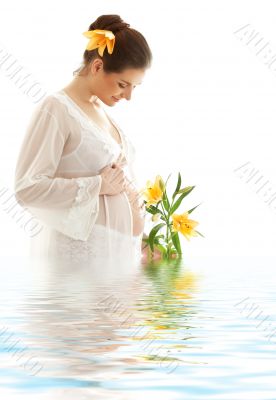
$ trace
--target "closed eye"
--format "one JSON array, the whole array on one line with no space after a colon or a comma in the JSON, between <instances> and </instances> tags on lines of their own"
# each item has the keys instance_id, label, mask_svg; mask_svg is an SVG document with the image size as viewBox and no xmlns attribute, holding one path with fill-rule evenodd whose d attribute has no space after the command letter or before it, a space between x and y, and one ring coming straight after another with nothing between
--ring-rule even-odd
<instances>
[{"instance_id":1,"label":"closed eye","mask_svg":"<svg viewBox=\"0 0 276 400\"><path fill-rule=\"evenodd\" d=\"M119 87L123 88L128 87L126 86L128 85L124 86L123 85L119 83L119 85L118 83ZM136 88L136 85L133 87Z\"/></svg>"}]
</instances>

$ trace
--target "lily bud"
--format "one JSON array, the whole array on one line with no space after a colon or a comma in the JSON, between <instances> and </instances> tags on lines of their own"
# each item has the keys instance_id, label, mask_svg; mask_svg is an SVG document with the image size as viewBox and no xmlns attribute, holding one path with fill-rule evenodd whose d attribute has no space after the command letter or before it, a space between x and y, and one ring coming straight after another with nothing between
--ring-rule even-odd
<instances>
[{"instance_id":1,"label":"lily bud","mask_svg":"<svg viewBox=\"0 0 276 400\"><path fill-rule=\"evenodd\" d=\"M153 222L155 222L159 220L161 215L160 213L155 213L157 214L153 214L152 219Z\"/></svg>"}]
</instances>

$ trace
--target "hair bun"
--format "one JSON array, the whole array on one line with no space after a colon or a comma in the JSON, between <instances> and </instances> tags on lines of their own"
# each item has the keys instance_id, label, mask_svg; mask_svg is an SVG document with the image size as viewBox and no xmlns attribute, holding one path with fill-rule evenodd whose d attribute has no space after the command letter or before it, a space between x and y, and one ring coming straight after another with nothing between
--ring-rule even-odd
<instances>
[{"instance_id":1,"label":"hair bun","mask_svg":"<svg viewBox=\"0 0 276 400\"><path fill-rule=\"evenodd\" d=\"M102 15L99 17L90 25L88 30L93 30L98 29L109 30L113 32L115 34L120 31L130 27L130 24L126 23L119 15L113 15L107 14L109 15Z\"/></svg>"},{"instance_id":2,"label":"hair bun","mask_svg":"<svg viewBox=\"0 0 276 400\"><path fill-rule=\"evenodd\" d=\"M144 36L138 31L133 28L118 15L101 15L89 26L88 31L97 30L110 30L116 37L114 50L110 55L106 49L100 54L99 51L99 46L91 50L85 49L83 56L83 61L81 66L72 73L80 75L89 73L88 68L95 59L101 58L103 61L103 69L105 73L119 73L129 68L138 69L145 69L151 67L152 54L148 44ZM116 35L119 31L120 33Z\"/></svg>"}]
</instances>

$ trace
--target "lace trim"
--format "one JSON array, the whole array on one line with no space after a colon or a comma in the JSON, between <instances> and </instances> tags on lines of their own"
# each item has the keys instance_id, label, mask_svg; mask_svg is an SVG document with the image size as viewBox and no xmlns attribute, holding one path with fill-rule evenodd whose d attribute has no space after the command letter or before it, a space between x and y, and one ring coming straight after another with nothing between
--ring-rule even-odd
<instances>
[{"instance_id":1,"label":"lace trim","mask_svg":"<svg viewBox=\"0 0 276 400\"><path fill-rule=\"evenodd\" d=\"M57 92L52 95L65 106L67 110L69 115L77 121L81 126L84 132L90 132L87 134L90 138L92 133L102 144L102 149L111 153L116 154L116 153L110 149L114 148L113 138L109 139L100 133L100 129L96 125L89 121L88 117L85 117L81 111L71 104L70 100L66 97L67 96ZM126 138L123 132L120 129L120 133L122 137L122 140L125 144L125 146L123 144L119 144L119 147L124 155L124 147L127 147L126 142ZM81 141L75 150L62 157L64 158L69 157L78 150L81 146L83 139ZM128 153L128 149L126 148L126 153ZM113 120L110 116L110 118L114 124ZM92 126L95 129L91 129ZM127 154L126 156L127 160L128 158Z\"/></svg>"},{"instance_id":2,"label":"lace trim","mask_svg":"<svg viewBox=\"0 0 276 400\"><path fill-rule=\"evenodd\" d=\"M73 204L73 207L79 205L77 204L82 203L89 198L88 188L91 186L91 182L87 181L89 180L85 180L82 178L77 178L76 181L78 185L78 190L77 195Z\"/></svg>"},{"instance_id":3,"label":"lace trim","mask_svg":"<svg viewBox=\"0 0 276 400\"><path fill-rule=\"evenodd\" d=\"M56 92L52 95L57 98L61 103L65 105L70 116L72 117L79 122L81 126L84 130L89 131L89 135L91 136L91 132L93 133L96 138L101 140L104 143L110 145L110 140L108 140L108 138L101 134L99 129L92 121L90 122L88 117L85 117L82 112L73 105L72 105L70 101L66 96L61 93ZM95 128L92 131L91 127Z\"/></svg>"}]
</instances>

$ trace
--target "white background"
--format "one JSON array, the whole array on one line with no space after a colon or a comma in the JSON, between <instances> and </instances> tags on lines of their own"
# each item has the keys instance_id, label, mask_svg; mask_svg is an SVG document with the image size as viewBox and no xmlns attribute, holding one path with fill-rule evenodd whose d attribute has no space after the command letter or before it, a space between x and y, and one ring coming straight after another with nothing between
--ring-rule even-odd
<instances>
[{"instance_id":1,"label":"white background","mask_svg":"<svg viewBox=\"0 0 276 400\"><path fill-rule=\"evenodd\" d=\"M267 180L272 193L276 193L275 152L274 142L276 126L275 100L276 80L276 61L270 68L267 63L276 53L275 1L192 1L148 2L110 1L46 2L18 1L1 3L0 21L0 72L1 132L2 144L0 148L1 188L7 188L12 196L15 164L25 129L35 105L31 97L26 95L8 75L7 67L11 63L1 64L4 47L29 76L32 81L38 81L42 89L48 93L61 89L73 79L72 72L80 65L87 40L82 34L97 17L103 14L118 14L146 37L153 54L153 66L146 74L143 84L134 90L131 101L124 100L107 110L131 139L137 150L136 173L141 187L158 174L165 178L171 173L172 188L176 182L178 170L182 173L183 185L197 185L178 210L182 212L202 203L190 216L200 223L198 229L206 238L194 238L189 242L182 238L184 252L190 257L197 255L208 256L273 256L275 252L276 201L269 207L265 202L265 189L256 192ZM18 247L24 252L29 238L5 209L0 196L1 246L3 254ZM250 172L239 173L235 170L246 163L257 172L259 183L246 182ZM240 30L248 24L248 34L243 38ZM247 44L250 34L255 29L256 39ZM258 52L267 43L265 50Z\"/></svg>"}]
</instances>

